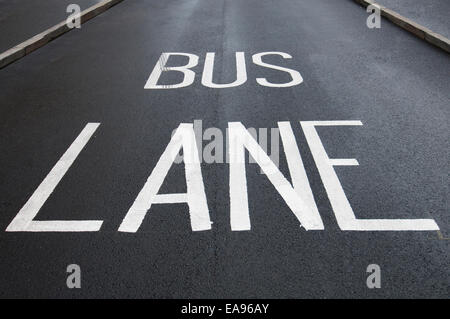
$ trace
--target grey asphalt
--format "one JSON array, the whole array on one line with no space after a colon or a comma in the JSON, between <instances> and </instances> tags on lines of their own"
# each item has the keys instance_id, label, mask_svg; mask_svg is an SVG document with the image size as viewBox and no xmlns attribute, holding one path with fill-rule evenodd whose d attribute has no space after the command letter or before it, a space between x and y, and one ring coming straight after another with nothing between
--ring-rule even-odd
<instances>
[{"instance_id":1,"label":"grey asphalt","mask_svg":"<svg viewBox=\"0 0 450 319\"><path fill-rule=\"evenodd\" d=\"M450 1L446 0L428 0L424 1L410 0L377 0L378 3L430 29L434 32L438 33L450 39Z\"/></svg>"},{"instance_id":2,"label":"grey asphalt","mask_svg":"<svg viewBox=\"0 0 450 319\"><path fill-rule=\"evenodd\" d=\"M437 232L352 232L340 230L298 120L362 120L364 127L319 128L319 133L330 158L357 158L360 166L335 169L358 218L434 218L443 236L450 237L448 194L450 67L449 55L387 22L379 31L366 28L367 12L351 0L258 0L236 1L176 0L160 1L126 0L89 22L0 71L0 297L103 298L108 297L189 298L448 298L450 290L449 240L439 239ZM229 121L241 121L246 127L275 128L278 121L290 121L302 156L317 204L326 230L306 232L265 176L252 164L247 171L252 231L231 232L229 220L228 164L201 164L213 227L211 231L191 232L187 205L153 205L137 234L119 233L118 227L166 147L174 127L198 119L203 120L203 127L215 127L225 130ZM38 220L104 219L104 223L99 233L13 233L3 231L87 123L100 121L101 125L37 216ZM162 52L185 52L200 55L194 84L183 89L145 90L144 85ZM256 76L283 83L286 74L252 65L250 55L268 51L283 51L293 56L291 60L272 59L273 63L299 70L305 82L290 88L268 88L256 84ZM201 86L201 73L206 52L217 52L215 81L225 83L235 80L234 55L238 51L246 52L248 81L239 88L213 89ZM184 192L185 183L182 165L174 165L161 192ZM82 267L82 288L71 290L66 287L66 266L75 263ZM382 289L367 289L367 265L376 263L381 267ZM285 158L281 150L280 170L289 177Z\"/></svg>"},{"instance_id":3,"label":"grey asphalt","mask_svg":"<svg viewBox=\"0 0 450 319\"><path fill-rule=\"evenodd\" d=\"M66 13L67 6L70 4L79 4L81 11L101 1L99 0L40 0L36 1L32 0L0 0L0 53L1 53L61 22L67 19L71 13Z\"/></svg>"}]
</instances>

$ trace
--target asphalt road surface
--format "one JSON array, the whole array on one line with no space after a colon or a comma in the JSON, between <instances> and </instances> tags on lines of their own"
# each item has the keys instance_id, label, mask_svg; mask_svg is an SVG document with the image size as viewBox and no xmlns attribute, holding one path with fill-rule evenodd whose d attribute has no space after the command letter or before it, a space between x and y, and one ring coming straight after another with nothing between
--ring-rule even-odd
<instances>
[{"instance_id":1,"label":"asphalt road surface","mask_svg":"<svg viewBox=\"0 0 450 319\"><path fill-rule=\"evenodd\" d=\"M449 251L450 224L448 197L450 56L382 19L381 29L368 29L366 11L351 0L214 0L174 0L160 1L126 0L101 15L0 71L0 297L30 297L269 298L448 298L450 290ZM230 186L237 197L244 195L228 163L200 164L212 230L193 231L187 203L153 204L135 233L118 230L168 145L173 131L181 124L202 120L203 130L216 127L224 133L230 122L241 122L246 128L278 128L278 122L290 122L324 229L306 231L278 190L260 170L258 164L247 164L247 188L251 230L237 231L230 226ZM330 204L339 189L331 186L327 163L314 157L322 144L330 158L355 158L360 166L334 166L340 183L357 219L420 219L434 222L441 230L346 230L337 222L343 208ZM23 208L29 212L39 208L35 221L103 220L100 231L82 232L54 231L5 231ZM166 89L143 89L163 52L190 53L199 57L193 84L180 88L173 87L182 82L184 74L157 66ZM212 88L201 84L207 52L215 52L213 83L224 84L236 81L236 52L244 52L248 81L236 87ZM292 59L273 54L261 57L264 62L299 72L304 82L288 87L273 87L257 84L256 78L266 78L269 83L288 83L293 79L287 71L273 69L252 63L252 55L263 52L284 52ZM184 163L174 164L159 190L159 194L187 192ZM300 121L361 121L362 126L317 126L321 144L311 139L311 130L303 130ZM44 180L56 163L69 168L41 208L37 203L55 179ZM69 289L66 284L68 264L80 265L81 289ZM284 151L297 149L280 143L279 169L290 183L292 173ZM368 289L367 278L373 274L366 271L371 263L380 267L381 288ZM165 67L186 65L188 57L170 56ZM89 123L101 123L88 137L82 133ZM20 216L16 230L27 229L26 216ZM233 209L245 209L243 201L234 201ZM64 153L75 160L70 167L67 157L59 162ZM85 147L81 149L76 137L84 138ZM198 173L187 176L189 182L199 177ZM191 204L203 203L200 195ZM304 195L308 187L295 189Z\"/></svg>"}]
</instances>

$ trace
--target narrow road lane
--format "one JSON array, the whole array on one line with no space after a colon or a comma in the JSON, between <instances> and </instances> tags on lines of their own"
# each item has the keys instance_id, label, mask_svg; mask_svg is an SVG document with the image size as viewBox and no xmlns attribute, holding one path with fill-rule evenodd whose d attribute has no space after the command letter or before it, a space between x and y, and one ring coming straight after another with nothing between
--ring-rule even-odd
<instances>
[{"instance_id":1,"label":"narrow road lane","mask_svg":"<svg viewBox=\"0 0 450 319\"><path fill-rule=\"evenodd\" d=\"M357 219L425 219L437 224L443 237L450 237L448 189L450 70L449 55L383 20L381 30L366 27L367 12L350 0L253 0L241 1L172 0L162 1L126 0L101 15L0 71L0 253L0 296L7 297L296 298L449 297L449 240L440 239L436 230L418 231L359 231L342 229L347 219L339 219L338 192L315 150L320 146L300 121L352 121L353 125L316 126L321 143L330 159L356 159L359 166L335 166L336 176ZM290 122L295 143L288 147L279 139L279 170L291 184L293 179L286 155L298 148L324 230L305 230L279 190L256 164L246 164L246 182L251 230L232 231L230 216L230 187L239 187L230 180L230 165L224 162L228 149L221 147L223 163L200 163L212 230L193 231L187 203L152 205L136 233L117 231L167 147L177 126L195 121L196 133L201 120L202 132L214 127L224 134L231 121L268 132L269 143L279 122ZM36 220L103 220L99 232L5 232L9 225L89 122L100 124L36 215ZM162 53L183 53L198 56L193 84L178 89L173 86L186 80L181 72L165 70L159 61ZM215 53L212 84L232 83L237 80L236 52L243 52L247 81L235 87L215 88L204 86L207 53ZM166 177L158 194L187 192L184 164L175 164ZM66 288L66 266L78 263L82 272L82 289ZM366 268L373 263L381 267L382 289L368 289ZM166 54L166 68L187 65L189 57ZM166 85L166 89L144 88L157 64L161 74L157 85ZM259 84L261 80L277 85L294 81L298 72L303 82L285 88ZM284 68L274 69L254 62L256 53L281 52L261 56L262 62ZM304 201L308 188L303 187L295 189ZM241 199L234 203L243 211L245 204ZM205 136L201 146L205 147L211 142Z\"/></svg>"}]
</instances>

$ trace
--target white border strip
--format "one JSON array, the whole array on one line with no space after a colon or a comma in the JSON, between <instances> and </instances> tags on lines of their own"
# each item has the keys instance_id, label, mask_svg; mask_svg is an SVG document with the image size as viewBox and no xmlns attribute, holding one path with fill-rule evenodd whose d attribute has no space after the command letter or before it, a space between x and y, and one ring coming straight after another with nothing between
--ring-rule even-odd
<instances>
[{"instance_id":1,"label":"white border strip","mask_svg":"<svg viewBox=\"0 0 450 319\"><path fill-rule=\"evenodd\" d=\"M442 35L434 32L431 30L401 15L396 12L385 7L379 4L372 0L353 0L357 3L365 7L370 5L374 5L379 7L382 15L393 23L418 37L423 40L440 48L450 54L450 40Z\"/></svg>"},{"instance_id":2,"label":"white border strip","mask_svg":"<svg viewBox=\"0 0 450 319\"><path fill-rule=\"evenodd\" d=\"M4 52L0 54L0 69L1 69L27 55L50 42L56 38L71 30L67 25L66 21L64 21L31 38ZM80 13L81 24L104 12L113 6L124 0L104 0L90 7Z\"/></svg>"}]
</instances>

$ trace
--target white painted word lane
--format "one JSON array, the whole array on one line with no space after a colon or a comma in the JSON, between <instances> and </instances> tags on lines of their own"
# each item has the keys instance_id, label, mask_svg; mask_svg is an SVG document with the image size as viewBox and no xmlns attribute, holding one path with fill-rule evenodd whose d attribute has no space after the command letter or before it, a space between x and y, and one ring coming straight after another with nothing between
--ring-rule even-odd
<instances>
[{"instance_id":1,"label":"white painted word lane","mask_svg":"<svg viewBox=\"0 0 450 319\"><path fill-rule=\"evenodd\" d=\"M299 222L307 230L324 230L324 226L313 195L302 158L292 130L290 122L277 122L291 178L292 185L283 175L275 164L241 122L229 122L228 126L229 142L229 169L230 223L232 231L251 231L251 221L248 200L245 153L246 149L288 206ZM118 231L134 233L138 231L146 215L151 212L152 204L162 204L188 203L192 231L206 231L212 229L212 225L204 184L194 127L193 123L181 123L175 131L155 167L122 221ZM362 126L362 121L301 121L300 123L333 209L338 224L341 230L348 231L429 231L440 230L434 219L357 219L335 171L334 166L356 166L359 162L355 159L330 159L316 130L316 126ZM70 221L40 221L34 220L40 210L100 125L99 123L88 123L75 140L41 183L7 228L7 232L91 232L100 230L103 222L98 220ZM183 160L187 193L160 194L159 191L169 171L181 150L183 151Z\"/></svg>"}]
</instances>

